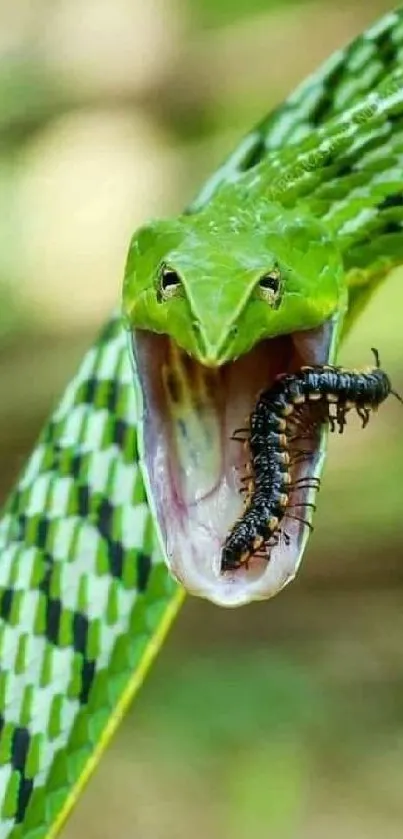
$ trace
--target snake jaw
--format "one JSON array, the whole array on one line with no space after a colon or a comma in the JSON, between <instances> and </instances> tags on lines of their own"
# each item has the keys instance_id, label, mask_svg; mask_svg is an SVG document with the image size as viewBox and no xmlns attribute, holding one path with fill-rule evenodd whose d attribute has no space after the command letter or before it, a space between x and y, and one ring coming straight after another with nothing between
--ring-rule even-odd
<instances>
[{"instance_id":1,"label":"snake jaw","mask_svg":"<svg viewBox=\"0 0 403 839\"><path fill-rule=\"evenodd\" d=\"M222 547L230 528L242 512L241 478L245 471L245 448L232 438L236 428L244 427L261 391L269 386L277 374L298 369L301 365L333 363L339 323L334 319L328 321L320 328L262 341L243 357L215 369L205 368L185 353L167 336L139 330L132 335L133 357L141 406L142 448L140 459L146 490L167 565L173 576L192 594L206 598L220 606L233 607L273 596L295 577L309 536L309 529L296 519L287 518L287 540L282 539L264 555L253 557L246 565L223 572L221 564ZM310 459L293 467L293 478L319 478L325 457L326 431L324 427L313 443ZM292 502L313 504L316 489L299 489ZM311 508L299 512L309 521Z\"/></svg>"}]
</instances>

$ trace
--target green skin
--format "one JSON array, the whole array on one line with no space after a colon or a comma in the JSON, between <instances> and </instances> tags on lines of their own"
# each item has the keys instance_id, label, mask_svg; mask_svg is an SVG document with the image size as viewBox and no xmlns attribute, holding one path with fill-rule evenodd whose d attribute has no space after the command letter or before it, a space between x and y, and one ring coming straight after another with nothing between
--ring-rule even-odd
<instances>
[{"instance_id":1,"label":"green skin","mask_svg":"<svg viewBox=\"0 0 403 839\"><path fill-rule=\"evenodd\" d=\"M403 45L403 12L392 13L334 57L248 135L201 192L187 213L174 220L153 223L136 233L130 250L123 297L125 325L134 336L137 405L126 333L119 318L112 320L92 347L42 435L5 508L0 525L0 839L50 839L57 834L141 682L183 598L183 589L173 581L166 564L188 588L225 605L233 605L209 541L208 525L223 537L236 516L239 492L233 477L237 455L231 453L223 468L222 419L225 415L227 433L250 412L257 389L277 372L306 358L335 359L341 336L391 269L403 262L403 87L398 55ZM295 574L308 534L295 529L295 554L280 552L264 567L277 569L277 576L229 581L240 602L275 593ZM163 289L161 269L164 262L179 278ZM327 448L323 437L314 472L319 475ZM179 568L172 545L179 539ZM172 485L183 494L179 508ZM267 275L276 280L274 288L267 287Z\"/></svg>"},{"instance_id":2,"label":"green skin","mask_svg":"<svg viewBox=\"0 0 403 839\"><path fill-rule=\"evenodd\" d=\"M325 225L295 209L288 210L266 199L262 189L246 190L243 184L224 187L203 211L171 221L155 222L137 233L130 249L123 295L125 316L132 327L167 334L204 366L217 367L246 353L261 339L319 326L335 312L346 310L346 283L341 256ZM162 262L178 273L180 281L165 300L158 300L160 282L159 269ZM281 286L275 302L265 299L259 281L276 267L280 270ZM232 217L227 210L230 206L240 207Z\"/></svg>"}]
</instances>

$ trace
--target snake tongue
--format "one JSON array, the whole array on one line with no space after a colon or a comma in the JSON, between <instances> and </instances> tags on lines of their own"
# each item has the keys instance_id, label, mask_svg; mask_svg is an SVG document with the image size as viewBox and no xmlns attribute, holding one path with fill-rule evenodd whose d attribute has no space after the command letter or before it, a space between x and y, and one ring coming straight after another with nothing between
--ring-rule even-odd
<instances>
[{"instance_id":1,"label":"snake tongue","mask_svg":"<svg viewBox=\"0 0 403 839\"><path fill-rule=\"evenodd\" d=\"M322 364L333 360L337 321L329 321L321 328L263 341L241 358L215 369L204 367L184 352L167 336L139 330L133 334L134 360L142 414L143 448L141 464L150 506L153 511L166 562L172 574L191 592L225 606L234 606L272 596L295 576L308 535L306 527L295 519L286 523L291 544L281 541L266 557L252 559L247 566L223 573L221 569L222 547L230 529L242 512L241 478L245 471L246 450L232 438L235 429L244 427L261 391L269 387L277 374L294 370L305 364ZM326 434L317 437L311 459L296 468L294 477L319 477L323 463ZM297 502L312 501L313 490L299 490Z\"/></svg>"}]
</instances>

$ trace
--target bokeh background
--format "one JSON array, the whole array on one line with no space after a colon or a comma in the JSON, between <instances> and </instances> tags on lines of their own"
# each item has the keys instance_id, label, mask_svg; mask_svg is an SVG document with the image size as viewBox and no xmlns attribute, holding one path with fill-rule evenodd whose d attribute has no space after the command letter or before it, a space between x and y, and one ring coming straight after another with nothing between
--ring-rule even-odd
<instances>
[{"instance_id":1,"label":"bokeh background","mask_svg":"<svg viewBox=\"0 0 403 839\"><path fill-rule=\"evenodd\" d=\"M323 59L393 5L387 0L317 0L286 2L275 0L0 0L0 496L5 498L45 419L103 320L117 301L130 232L149 216L178 211L242 134ZM83 796L63 835L64 839L206 839L373 839L401 838L403 822L403 502L402 408L391 399L364 433L353 423L343 439L332 439L314 535L298 580L274 601L228 612L189 598L147 682ZM345 362L361 366L370 361L370 346L377 346L397 388L403 391L403 274L397 274L376 297L343 350Z\"/></svg>"}]
</instances>

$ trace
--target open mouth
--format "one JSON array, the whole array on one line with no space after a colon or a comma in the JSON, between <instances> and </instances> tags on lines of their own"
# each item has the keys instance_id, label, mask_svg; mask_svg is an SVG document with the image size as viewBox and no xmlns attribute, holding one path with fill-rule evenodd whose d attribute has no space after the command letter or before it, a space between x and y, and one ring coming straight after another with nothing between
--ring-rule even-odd
<instances>
[{"instance_id":1,"label":"open mouth","mask_svg":"<svg viewBox=\"0 0 403 839\"><path fill-rule=\"evenodd\" d=\"M285 538L280 534L277 542L242 566L231 570L222 570L222 549L229 532L244 509L242 490L247 454L244 446L232 438L235 430L246 426L261 391L269 388L278 374L296 371L300 366L333 363L336 322L333 318L319 328L263 340L245 355L218 368L204 367L178 347L168 336L137 329L133 335L133 356L139 384L143 427L141 463L150 504L155 515L166 561L172 574L190 592L222 606L232 607L271 597L295 577L310 530L303 520L310 521L313 501L316 491L311 485L313 478L319 478L325 456L326 428L324 423L306 446L309 456L291 462L291 477L294 484L302 482L303 488L294 490L292 503L299 512L295 518L285 515L284 522Z\"/></svg>"}]
</instances>

